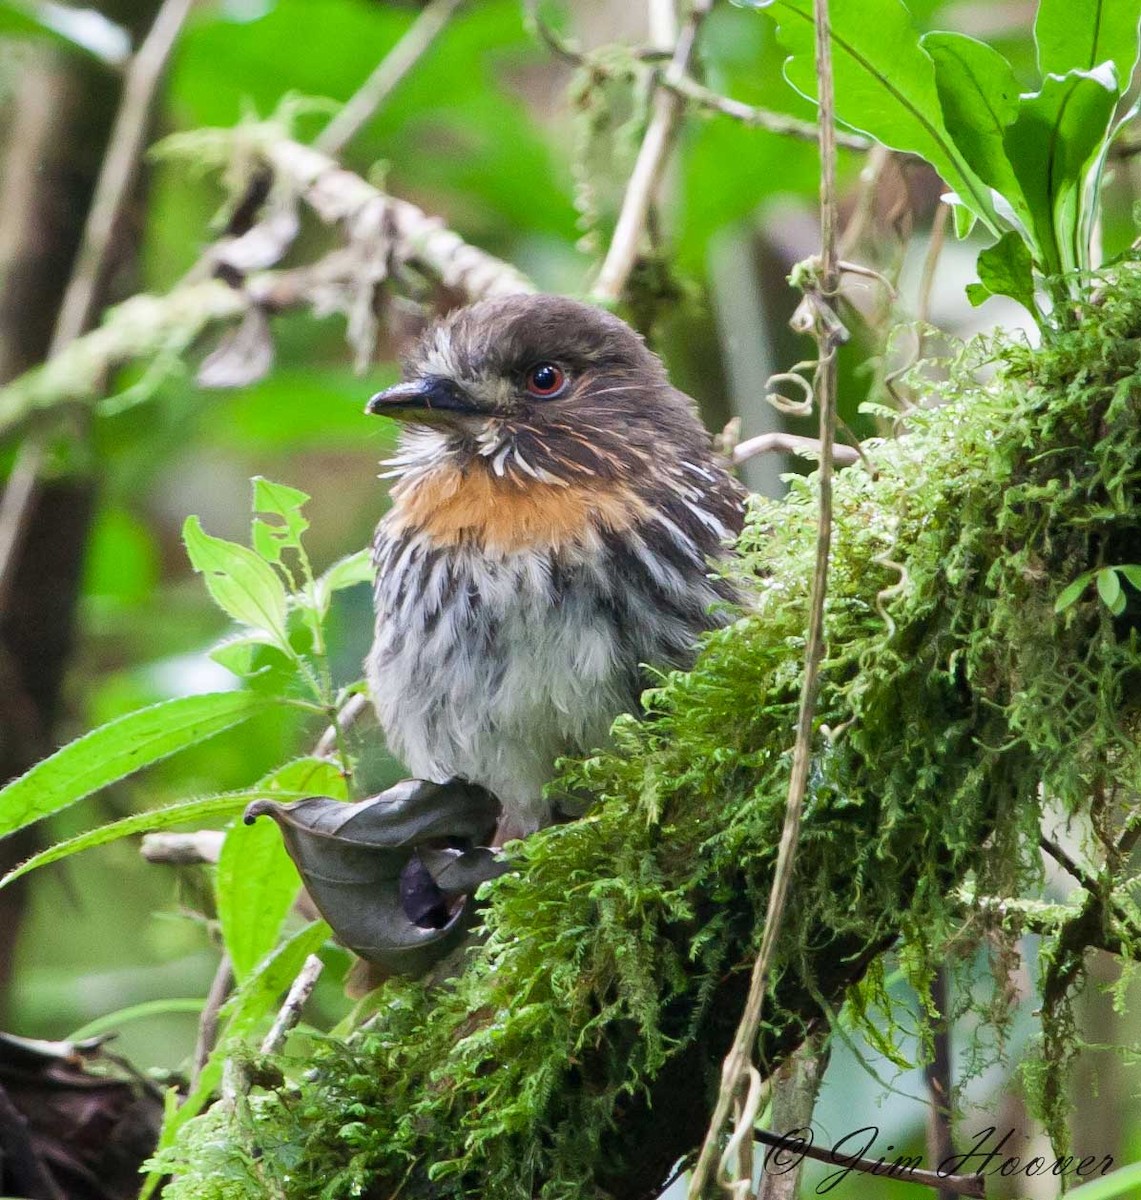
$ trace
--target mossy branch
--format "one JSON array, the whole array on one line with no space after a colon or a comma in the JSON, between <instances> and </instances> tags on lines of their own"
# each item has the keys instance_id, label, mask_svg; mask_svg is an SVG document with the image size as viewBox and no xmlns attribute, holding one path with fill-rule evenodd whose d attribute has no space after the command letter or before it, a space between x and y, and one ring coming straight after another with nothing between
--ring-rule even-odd
<instances>
[{"instance_id":1,"label":"mossy branch","mask_svg":"<svg viewBox=\"0 0 1141 1200\"><path fill-rule=\"evenodd\" d=\"M169 1196L253 1200L268 1169L286 1197L495 1197L499 1200L649 1197L704 1133L745 991L773 876L802 671L807 588L816 542L815 493L809 481L778 502L756 500L741 548L754 603L736 623L710 636L695 671L670 676L648 699L652 720L619 722L616 750L569 767L566 782L600 798L585 819L541 832L516 849L516 871L487 888L486 934L456 979L434 989L394 982L377 994L374 1019L349 1039L318 1045L298 1083L252 1095L245 1119L217 1108L186 1128L182 1144L162 1164L180 1175ZM1128 829L1140 773L1141 595L1115 617L1091 589L1060 613L1055 601L1069 582L1094 566L1141 562L1141 414L1134 400L1141 329L1141 271L1123 265L1076 327L1039 351L995 340L977 354L1002 369L985 385L962 362L936 408L914 410L904 436L868 447L877 475L855 465L836 479L834 544L818 717L833 733L814 753L791 897L758 1043L759 1061L770 1071L841 1003L886 948L901 941L908 971L919 987L967 926L985 927L996 896L1009 905L1040 890L1039 826L1044 795L1071 814L1088 814L1096 783ZM873 979L848 1011L880 1045L893 1037ZM1060 1122L1062 1058L1041 1064L1038 1096ZM1049 1053L1073 1044L1065 995L1046 1015ZM1081 951L1047 937L1044 952L1078 962L1067 995L1080 981ZM1125 904L1129 868L1116 861L1107 887ZM966 880L983 900L964 920Z\"/></svg>"}]
</instances>

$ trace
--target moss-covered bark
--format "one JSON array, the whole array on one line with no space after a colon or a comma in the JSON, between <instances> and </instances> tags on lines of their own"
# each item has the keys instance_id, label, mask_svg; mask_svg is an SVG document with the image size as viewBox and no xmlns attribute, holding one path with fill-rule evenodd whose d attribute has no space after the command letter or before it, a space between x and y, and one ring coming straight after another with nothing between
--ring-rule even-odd
<instances>
[{"instance_id":1,"label":"moss-covered bark","mask_svg":"<svg viewBox=\"0 0 1141 1200\"><path fill-rule=\"evenodd\" d=\"M409 983L389 985L377 1018L345 1043L323 1044L295 1084L254 1097L252 1117L240 1122L220 1106L189 1126L172 1164L181 1174L169 1197L322 1196L632 1197L646 1195L701 1135L758 939L775 858L802 663L804 614L814 535L814 499L807 483L778 503L757 502L743 544L755 609L710 639L695 671L670 677L649 698L652 720L621 723L615 751L570 767L568 780L600 797L585 819L532 837L518 852L518 872L488 888L487 935L456 980L430 991ZM1129 266L1072 329L1038 352L998 343L996 380L979 386L964 367L938 397L943 406L912 414L903 437L868 448L877 475L856 466L840 476L818 746L798 856L797 880L759 1053L770 1066L860 978L883 949L902 937L918 974L964 920L963 882L977 894L1013 896L1036 882L1041 797L1092 814L1103 829L1137 786L1141 760L1133 737L1141 595L1115 619L1091 588L1060 615L1054 605L1065 585L1091 566L1141 563L1141 279ZM1126 925L1134 911L1125 897L1104 919Z\"/></svg>"}]
</instances>

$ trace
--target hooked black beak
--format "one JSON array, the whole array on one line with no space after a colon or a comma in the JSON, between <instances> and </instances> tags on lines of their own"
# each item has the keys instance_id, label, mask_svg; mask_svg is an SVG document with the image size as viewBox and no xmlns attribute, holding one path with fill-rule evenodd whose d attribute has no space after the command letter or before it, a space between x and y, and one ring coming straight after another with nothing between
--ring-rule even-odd
<instances>
[{"instance_id":1,"label":"hooked black beak","mask_svg":"<svg viewBox=\"0 0 1141 1200\"><path fill-rule=\"evenodd\" d=\"M426 377L410 381L403 382L375 395L368 401L365 411L370 414L396 416L409 411L417 413L432 411L474 413L482 411L479 404L452 380L441 377Z\"/></svg>"}]
</instances>

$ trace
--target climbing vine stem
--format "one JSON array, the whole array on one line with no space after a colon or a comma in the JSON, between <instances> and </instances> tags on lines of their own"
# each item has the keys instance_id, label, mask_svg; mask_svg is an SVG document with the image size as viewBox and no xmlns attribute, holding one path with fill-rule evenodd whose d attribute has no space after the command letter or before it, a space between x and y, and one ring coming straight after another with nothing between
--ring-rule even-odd
<instances>
[{"instance_id":1,"label":"climbing vine stem","mask_svg":"<svg viewBox=\"0 0 1141 1200\"><path fill-rule=\"evenodd\" d=\"M819 259L803 265L793 274L804 295L792 319L793 330L813 334L818 348L812 388L819 414L820 445L818 530L810 598L806 650L790 779L776 867L768 903L760 948L754 963L747 1001L729 1052L723 1064L721 1090L689 1185L689 1200L701 1200L719 1157L720 1136L743 1083L748 1080L780 927L791 884L811 756L820 667L824 650L824 612L831 545L833 453L836 423L836 384L837 350L848 334L831 305L839 280L836 234L834 102L828 0L814 0L815 58L819 90L819 114L821 253ZM740 1108L744 1117L750 1112L747 1104Z\"/></svg>"}]
</instances>

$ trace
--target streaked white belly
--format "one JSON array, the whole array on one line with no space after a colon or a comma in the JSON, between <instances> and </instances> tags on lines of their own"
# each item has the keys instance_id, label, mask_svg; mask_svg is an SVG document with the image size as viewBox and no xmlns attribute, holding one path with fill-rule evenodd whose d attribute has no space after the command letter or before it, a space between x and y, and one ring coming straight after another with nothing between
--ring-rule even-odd
<instances>
[{"instance_id":1,"label":"streaked white belly","mask_svg":"<svg viewBox=\"0 0 1141 1200\"><path fill-rule=\"evenodd\" d=\"M440 782L459 775L496 793L517 832L528 832L550 821L549 806L541 797L558 757L604 745L613 718L636 705L638 690L637 649L621 645L612 610L601 602L613 587L622 585L581 555L553 580L549 555L527 550L493 560L467 546L433 551L416 541L378 547L377 636L366 666L377 712L392 749L415 776Z\"/></svg>"}]
</instances>

